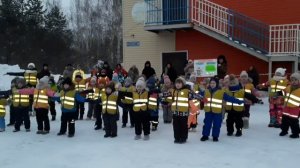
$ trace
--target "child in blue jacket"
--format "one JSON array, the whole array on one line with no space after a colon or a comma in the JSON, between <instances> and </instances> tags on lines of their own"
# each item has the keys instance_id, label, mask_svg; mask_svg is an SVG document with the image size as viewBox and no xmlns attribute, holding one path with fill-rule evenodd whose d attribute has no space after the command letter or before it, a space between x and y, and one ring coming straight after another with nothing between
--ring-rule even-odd
<instances>
[{"instance_id":1,"label":"child in blue jacket","mask_svg":"<svg viewBox=\"0 0 300 168\"><path fill-rule=\"evenodd\" d=\"M219 80L215 77L210 79L209 86L205 91L200 93L203 98L204 96L204 108L205 114L204 123L201 141L205 141L209 139L209 136L212 128L212 132L213 142L217 142L219 137L221 125L222 125L222 116L223 100L234 103L241 104L245 102L230 96L224 92L226 91L222 89L219 86Z\"/></svg>"}]
</instances>

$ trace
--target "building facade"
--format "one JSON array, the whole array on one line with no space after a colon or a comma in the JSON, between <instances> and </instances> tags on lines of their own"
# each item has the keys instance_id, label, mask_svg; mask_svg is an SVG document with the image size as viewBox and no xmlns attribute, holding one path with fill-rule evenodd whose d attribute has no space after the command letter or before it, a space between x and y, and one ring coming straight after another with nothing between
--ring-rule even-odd
<instances>
[{"instance_id":1,"label":"building facade","mask_svg":"<svg viewBox=\"0 0 300 168\"><path fill-rule=\"evenodd\" d=\"M256 1L250 0L231 0L229 1L219 0L123 0L124 38L124 63L125 67L129 67L133 63L138 64L140 71L145 60L150 60L155 68L161 73L163 66L170 62L174 64L178 71L182 72L182 70L185 60L207 59L216 58L220 55L225 55L228 62L228 73L239 74L242 70L246 70L251 66L255 66L258 71L262 76L262 80L266 80L277 67L283 67L287 69L287 73L291 73L298 70L300 38L300 12L297 8L300 4L299 0L289 0L283 1L265 0ZM141 22L137 22L136 14L144 19L140 19Z\"/></svg>"}]
</instances>

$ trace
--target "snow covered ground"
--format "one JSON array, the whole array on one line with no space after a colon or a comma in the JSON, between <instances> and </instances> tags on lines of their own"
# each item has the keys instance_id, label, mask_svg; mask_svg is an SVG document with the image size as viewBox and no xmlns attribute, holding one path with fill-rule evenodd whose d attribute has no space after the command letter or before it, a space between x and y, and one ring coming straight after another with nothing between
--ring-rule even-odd
<instances>
[{"instance_id":1,"label":"snow covered ground","mask_svg":"<svg viewBox=\"0 0 300 168\"><path fill-rule=\"evenodd\" d=\"M256 105L251 108L250 128L247 130L243 130L243 137L226 137L226 125L223 124L219 142L200 142L203 120L203 111L199 118L199 125L196 132L189 133L189 138L187 143L182 145L173 143L173 134L172 125L168 124L163 124L161 117L159 127L157 132L151 132L151 139L147 141L140 140L134 141L134 129L120 127L120 120L118 123L118 137L105 139L103 130L99 131L93 130L94 121L89 121L85 120L76 122L76 133L74 138L69 138L66 136L56 136L60 126L60 120L51 122L51 132L47 135L39 135L35 134L37 127L35 118L31 117L31 132L25 132L23 126L21 132L16 133L12 133L13 127L7 127L6 132L0 133L0 168L7 168L35 167L48 168L99 168L103 167L112 168L188 168L266 168L270 167L274 168L295 167L299 164L298 161L300 154L300 140L286 137L278 137L280 129L268 128L267 125L269 120L268 113L268 105ZM18 66L12 66L0 65L0 89L3 90L9 87L10 82L8 77L2 75L8 71L19 71ZM60 116L59 104L57 106L58 116ZM8 121L8 114L5 119Z\"/></svg>"}]
</instances>

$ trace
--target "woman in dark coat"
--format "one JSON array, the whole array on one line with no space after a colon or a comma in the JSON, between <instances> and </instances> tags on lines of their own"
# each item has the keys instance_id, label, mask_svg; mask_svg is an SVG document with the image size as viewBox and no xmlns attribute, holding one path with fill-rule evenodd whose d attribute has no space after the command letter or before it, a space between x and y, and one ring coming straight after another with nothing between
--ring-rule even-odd
<instances>
[{"instance_id":1,"label":"woman in dark coat","mask_svg":"<svg viewBox=\"0 0 300 168\"><path fill-rule=\"evenodd\" d=\"M253 80L253 85L256 87L259 83L259 75L255 67L254 66L250 66L247 72L249 77Z\"/></svg>"},{"instance_id":2,"label":"woman in dark coat","mask_svg":"<svg viewBox=\"0 0 300 168\"><path fill-rule=\"evenodd\" d=\"M163 75L168 75L171 81L174 83L178 76L177 77L177 72L176 71L172 65L171 63L168 63L165 68L164 71Z\"/></svg>"},{"instance_id":3,"label":"woman in dark coat","mask_svg":"<svg viewBox=\"0 0 300 168\"><path fill-rule=\"evenodd\" d=\"M227 74L227 61L224 55L220 55L219 57L218 55L217 61L218 65L217 70L218 75L217 75L219 79L223 79Z\"/></svg>"},{"instance_id":4,"label":"woman in dark coat","mask_svg":"<svg viewBox=\"0 0 300 168\"><path fill-rule=\"evenodd\" d=\"M151 65L150 61L146 61L145 64L144 68L142 72L142 76L143 74L146 78L147 81L148 79L148 78L156 74L155 70L151 67Z\"/></svg>"}]
</instances>

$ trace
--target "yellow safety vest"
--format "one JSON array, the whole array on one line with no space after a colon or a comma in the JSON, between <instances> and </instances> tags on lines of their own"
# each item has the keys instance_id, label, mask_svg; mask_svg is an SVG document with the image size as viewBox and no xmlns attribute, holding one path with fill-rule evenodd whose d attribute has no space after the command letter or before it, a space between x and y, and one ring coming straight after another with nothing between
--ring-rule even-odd
<instances>
[{"instance_id":1,"label":"yellow safety vest","mask_svg":"<svg viewBox=\"0 0 300 168\"><path fill-rule=\"evenodd\" d=\"M209 90L206 90L205 92L205 96L204 96L207 100L207 101L204 105L204 111L206 112L221 113L222 111L222 107L224 92L224 90L218 90L212 94L211 94Z\"/></svg>"},{"instance_id":2,"label":"yellow safety vest","mask_svg":"<svg viewBox=\"0 0 300 168\"><path fill-rule=\"evenodd\" d=\"M286 91L284 102L285 102L285 106L290 107L300 107L300 88L297 89L293 91L291 91L291 86L288 86L285 91Z\"/></svg>"},{"instance_id":3,"label":"yellow safety vest","mask_svg":"<svg viewBox=\"0 0 300 168\"><path fill-rule=\"evenodd\" d=\"M254 88L254 85L251 83L247 83L244 87L244 91L248 93L251 93Z\"/></svg>"},{"instance_id":4,"label":"yellow safety vest","mask_svg":"<svg viewBox=\"0 0 300 168\"><path fill-rule=\"evenodd\" d=\"M75 98L76 92L75 90L71 90L66 92L62 90L60 93L60 97L61 105L62 108L68 109L70 110L75 108Z\"/></svg>"},{"instance_id":5,"label":"yellow safety vest","mask_svg":"<svg viewBox=\"0 0 300 168\"><path fill-rule=\"evenodd\" d=\"M148 100L148 109L153 110L157 110L158 108L158 101L157 96L150 96Z\"/></svg>"},{"instance_id":6,"label":"yellow safety vest","mask_svg":"<svg viewBox=\"0 0 300 168\"><path fill-rule=\"evenodd\" d=\"M171 110L174 112L188 112L189 110L189 92L191 92L187 89L183 89L181 90L174 90L172 96L172 101Z\"/></svg>"},{"instance_id":7,"label":"yellow safety vest","mask_svg":"<svg viewBox=\"0 0 300 168\"><path fill-rule=\"evenodd\" d=\"M125 96L124 99L121 100L122 103L127 104L133 104L133 98L128 96ZM131 86L127 88L126 87L122 87L120 90L120 91L125 92L131 92L131 93L135 91L135 90L134 86Z\"/></svg>"},{"instance_id":8,"label":"yellow safety vest","mask_svg":"<svg viewBox=\"0 0 300 168\"><path fill-rule=\"evenodd\" d=\"M75 90L78 91L82 91L86 89L86 82L83 78L82 80L78 82L74 81L75 86Z\"/></svg>"},{"instance_id":9,"label":"yellow safety vest","mask_svg":"<svg viewBox=\"0 0 300 168\"><path fill-rule=\"evenodd\" d=\"M26 83L34 86L37 84L37 72L26 72L25 71L24 76Z\"/></svg>"},{"instance_id":10,"label":"yellow safety vest","mask_svg":"<svg viewBox=\"0 0 300 168\"><path fill-rule=\"evenodd\" d=\"M4 117L6 113L6 108L5 107L7 103L6 99L0 99L0 117Z\"/></svg>"},{"instance_id":11,"label":"yellow safety vest","mask_svg":"<svg viewBox=\"0 0 300 168\"><path fill-rule=\"evenodd\" d=\"M34 108L43 108L48 109L49 105L48 102L47 89L40 90L36 89L34 91Z\"/></svg>"},{"instance_id":12,"label":"yellow safety vest","mask_svg":"<svg viewBox=\"0 0 300 168\"><path fill-rule=\"evenodd\" d=\"M200 85L198 84L194 84L194 86L193 91L197 94L201 93L200 92ZM193 103L196 104L194 105L200 108L200 101L196 99L193 99Z\"/></svg>"},{"instance_id":13,"label":"yellow safety vest","mask_svg":"<svg viewBox=\"0 0 300 168\"><path fill-rule=\"evenodd\" d=\"M284 88L285 90L288 84L288 80L286 79L278 81L277 81L273 79L270 81L270 86L271 90L270 91L269 96L272 97L276 95L276 92L279 92L284 90Z\"/></svg>"},{"instance_id":14,"label":"yellow safety vest","mask_svg":"<svg viewBox=\"0 0 300 168\"><path fill-rule=\"evenodd\" d=\"M15 92L15 89L13 89L12 99L12 103L14 107L20 107L18 106L24 107L28 107L30 105L29 102L29 95L23 95L19 94L16 90Z\"/></svg>"},{"instance_id":15,"label":"yellow safety vest","mask_svg":"<svg viewBox=\"0 0 300 168\"><path fill-rule=\"evenodd\" d=\"M112 93L111 95L107 96L106 93L104 93L101 98L102 102L102 110L103 114L107 113L108 114L117 114L118 106L117 107L117 102L118 96L116 94Z\"/></svg>"},{"instance_id":16,"label":"yellow safety vest","mask_svg":"<svg viewBox=\"0 0 300 168\"><path fill-rule=\"evenodd\" d=\"M105 92L105 89L102 89L89 87L88 89L93 89L94 93L88 93L86 97L89 99L94 100L99 100L101 97L103 92Z\"/></svg>"},{"instance_id":17,"label":"yellow safety vest","mask_svg":"<svg viewBox=\"0 0 300 168\"><path fill-rule=\"evenodd\" d=\"M228 102L226 102L226 104L225 108L228 112L229 111L233 109L234 111L241 112L244 110L244 103L240 104ZM232 92L228 90L225 92L230 96L235 97L235 98L240 100L242 101L244 100L245 92L245 91L241 89L235 92Z\"/></svg>"},{"instance_id":18,"label":"yellow safety vest","mask_svg":"<svg viewBox=\"0 0 300 168\"><path fill-rule=\"evenodd\" d=\"M133 111L135 112L146 111L147 109L148 97L148 93L149 92L145 91L141 94L137 93L138 92L133 92L133 103L134 103L133 107Z\"/></svg>"}]
</instances>

